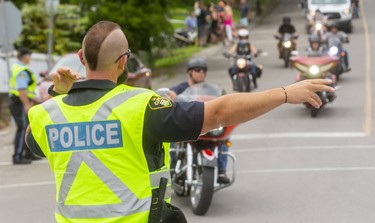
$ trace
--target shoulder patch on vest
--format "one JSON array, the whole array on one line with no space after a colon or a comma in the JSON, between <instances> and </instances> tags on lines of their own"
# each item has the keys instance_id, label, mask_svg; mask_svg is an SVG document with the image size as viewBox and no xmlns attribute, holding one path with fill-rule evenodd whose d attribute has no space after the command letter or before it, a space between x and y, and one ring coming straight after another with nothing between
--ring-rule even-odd
<instances>
[{"instance_id":1,"label":"shoulder patch on vest","mask_svg":"<svg viewBox=\"0 0 375 223\"><path fill-rule=\"evenodd\" d=\"M149 104L150 109L155 110L159 109L168 108L172 107L172 102L166 98L164 97L156 96L154 96L150 99Z\"/></svg>"}]
</instances>

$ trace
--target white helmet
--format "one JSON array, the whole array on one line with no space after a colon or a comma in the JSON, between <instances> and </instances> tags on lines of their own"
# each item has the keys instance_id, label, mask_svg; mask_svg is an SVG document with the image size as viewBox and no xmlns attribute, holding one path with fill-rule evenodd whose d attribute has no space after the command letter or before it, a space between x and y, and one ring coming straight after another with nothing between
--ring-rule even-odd
<instances>
[{"instance_id":1,"label":"white helmet","mask_svg":"<svg viewBox=\"0 0 375 223\"><path fill-rule=\"evenodd\" d=\"M241 28L238 32L239 37L242 38L248 38L249 34L249 31L247 29L243 28Z\"/></svg>"}]
</instances>

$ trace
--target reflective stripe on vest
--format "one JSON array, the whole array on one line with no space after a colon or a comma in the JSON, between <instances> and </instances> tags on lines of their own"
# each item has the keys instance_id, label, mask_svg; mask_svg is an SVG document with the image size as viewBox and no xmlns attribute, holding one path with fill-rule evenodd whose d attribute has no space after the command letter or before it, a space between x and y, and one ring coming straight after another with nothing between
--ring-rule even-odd
<instances>
[{"instance_id":1,"label":"reflective stripe on vest","mask_svg":"<svg viewBox=\"0 0 375 223\"><path fill-rule=\"evenodd\" d=\"M57 213L67 218L105 218L125 216L141 212L150 210L151 204L151 197L140 199L114 174L91 151L78 151L72 153L62 180L61 182L56 210ZM122 202L118 204L94 205L64 205L71 187L76 177L79 168L83 161ZM127 100L137 95L149 91L144 89L137 89L135 90L121 93L116 95L103 103L92 118L92 121L105 120L111 115L111 111L116 107L122 104ZM55 100L49 100L41 104L48 113L53 123L68 123L67 119ZM170 172L167 170L150 173L150 184L152 188L158 188L161 177L168 178L168 185L165 199L170 199L171 195L170 180Z\"/></svg>"},{"instance_id":2,"label":"reflective stripe on vest","mask_svg":"<svg viewBox=\"0 0 375 223\"><path fill-rule=\"evenodd\" d=\"M25 66L18 64L14 64L12 67L12 74L11 78L9 82L9 93L18 97L19 97L19 93L16 80L18 75L23 71L25 71L30 72L27 66ZM28 85L27 90L26 88L27 93L27 97L32 99L33 98L35 97L35 89L37 84L35 78L33 74L31 74L30 77L32 83Z\"/></svg>"}]
</instances>

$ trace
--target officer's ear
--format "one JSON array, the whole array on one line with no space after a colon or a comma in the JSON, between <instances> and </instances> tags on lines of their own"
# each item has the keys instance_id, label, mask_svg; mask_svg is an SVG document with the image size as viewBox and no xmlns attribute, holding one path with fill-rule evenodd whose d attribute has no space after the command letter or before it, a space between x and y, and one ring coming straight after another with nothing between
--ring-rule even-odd
<instances>
[{"instance_id":1,"label":"officer's ear","mask_svg":"<svg viewBox=\"0 0 375 223\"><path fill-rule=\"evenodd\" d=\"M85 67L85 63L83 57L83 51L81 48L78 52L78 56L80 60L80 61Z\"/></svg>"},{"instance_id":2,"label":"officer's ear","mask_svg":"<svg viewBox=\"0 0 375 223\"><path fill-rule=\"evenodd\" d=\"M122 70L123 71L124 70L128 59L127 56L121 56L123 57L119 60L118 65L118 69Z\"/></svg>"}]
</instances>

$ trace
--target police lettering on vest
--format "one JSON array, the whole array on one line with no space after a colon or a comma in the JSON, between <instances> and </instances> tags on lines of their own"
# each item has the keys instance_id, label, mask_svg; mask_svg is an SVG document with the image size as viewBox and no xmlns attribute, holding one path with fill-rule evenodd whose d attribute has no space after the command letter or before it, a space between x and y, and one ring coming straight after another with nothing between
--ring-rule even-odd
<instances>
[{"instance_id":1,"label":"police lettering on vest","mask_svg":"<svg viewBox=\"0 0 375 223\"><path fill-rule=\"evenodd\" d=\"M120 121L116 120L112 120L108 121L103 121L81 122L74 123L54 124L46 126L46 130L48 138L49 147L52 152L59 152L80 150L103 149L115 148L123 146L122 134Z\"/></svg>"}]
</instances>

